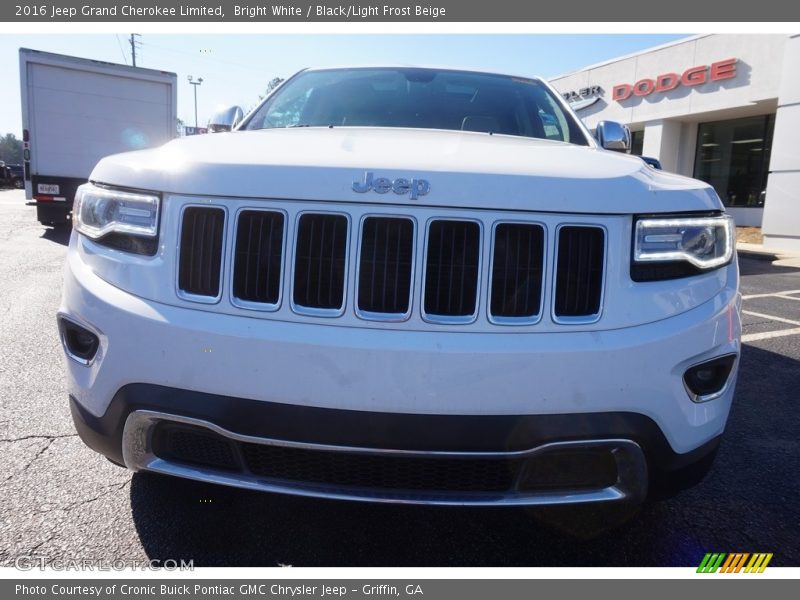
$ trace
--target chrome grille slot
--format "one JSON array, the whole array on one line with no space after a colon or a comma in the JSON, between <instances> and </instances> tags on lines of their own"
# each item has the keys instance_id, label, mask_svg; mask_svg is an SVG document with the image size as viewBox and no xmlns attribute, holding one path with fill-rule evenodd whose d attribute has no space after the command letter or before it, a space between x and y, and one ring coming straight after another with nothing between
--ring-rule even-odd
<instances>
[{"instance_id":1,"label":"chrome grille slot","mask_svg":"<svg viewBox=\"0 0 800 600\"><path fill-rule=\"evenodd\" d=\"M554 303L554 313L556 317L577 318L593 317L599 314L602 294L605 236L604 230L598 227L582 226L563 226L558 231L558 253L556 271L556 287Z\"/></svg>"},{"instance_id":2,"label":"chrome grille slot","mask_svg":"<svg viewBox=\"0 0 800 600\"><path fill-rule=\"evenodd\" d=\"M188 206L183 212L182 227L180 241L180 254L178 274L178 287L184 294L213 300L220 296L220 284L225 221L225 211L220 208Z\"/></svg>"},{"instance_id":3,"label":"chrome grille slot","mask_svg":"<svg viewBox=\"0 0 800 600\"><path fill-rule=\"evenodd\" d=\"M490 309L492 317L511 318L531 318L539 314L541 309L542 284L544 249L544 230L540 225L515 223L501 223L496 226L494 237Z\"/></svg>"},{"instance_id":4,"label":"chrome grille slot","mask_svg":"<svg viewBox=\"0 0 800 600\"><path fill-rule=\"evenodd\" d=\"M358 308L361 314L368 317L370 313L381 315L405 315L409 312L414 241L414 224L411 219L391 217L369 217L363 220L359 266L358 289Z\"/></svg>"},{"instance_id":5,"label":"chrome grille slot","mask_svg":"<svg viewBox=\"0 0 800 600\"><path fill-rule=\"evenodd\" d=\"M445 320L466 321L472 320L476 310L481 236L480 225L473 221L449 220L434 220L429 224L427 250L424 301L424 310L427 318L445 317Z\"/></svg>"},{"instance_id":6,"label":"chrome grille slot","mask_svg":"<svg viewBox=\"0 0 800 600\"><path fill-rule=\"evenodd\" d=\"M239 214L234 258L233 295L237 299L260 304L275 305L279 302L283 254L284 218L283 213L272 211L247 210Z\"/></svg>"},{"instance_id":7,"label":"chrome grille slot","mask_svg":"<svg viewBox=\"0 0 800 600\"><path fill-rule=\"evenodd\" d=\"M298 307L339 311L344 307L345 269L348 239L348 218L342 215L314 213L305 213L299 217L295 250L295 260L293 294L293 302Z\"/></svg>"}]
</instances>

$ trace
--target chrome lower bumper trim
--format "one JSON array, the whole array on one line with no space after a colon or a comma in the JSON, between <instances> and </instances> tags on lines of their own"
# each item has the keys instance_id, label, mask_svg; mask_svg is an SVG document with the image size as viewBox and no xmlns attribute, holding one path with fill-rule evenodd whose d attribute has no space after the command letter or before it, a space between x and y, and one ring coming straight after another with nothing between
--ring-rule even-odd
<instances>
[{"instance_id":1,"label":"chrome lower bumper trim","mask_svg":"<svg viewBox=\"0 0 800 600\"><path fill-rule=\"evenodd\" d=\"M416 451L323 445L262 438L238 434L222 428L208 421L153 411L133 411L126 419L122 441L124 462L132 471L146 471L241 488L301 496L355 501L454 506L520 506L573 504L623 501L640 502L645 498L647 490L647 468L644 454L640 446L629 439L599 439L555 442L516 452L480 452ZM164 460L153 453L152 437L155 427L160 422L180 423L204 428L234 441L321 451L422 457L429 458L523 458L558 450L573 449L608 448L616 463L618 478L614 485L604 488L535 492L515 490L500 493L492 492L461 492L411 491L359 488L270 479L243 473L234 473Z\"/></svg>"}]
</instances>

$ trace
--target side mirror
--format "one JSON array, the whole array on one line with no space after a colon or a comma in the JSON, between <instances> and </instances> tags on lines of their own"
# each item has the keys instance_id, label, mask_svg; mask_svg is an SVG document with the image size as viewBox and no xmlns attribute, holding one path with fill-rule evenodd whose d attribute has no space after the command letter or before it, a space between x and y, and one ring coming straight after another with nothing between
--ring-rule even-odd
<instances>
[{"instance_id":1,"label":"side mirror","mask_svg":"<svg viewBox=\"0 0 800 600\"><path fill-rule=\"evenodd\" d=\"M238 106L230 106L217 111L209 121L208 126L209 132L221 132L233 130L242 120L244 116L243 110Z\"/></svg>"},{"instance_id":2,"label":"side mirror","mask_svg":"<svg viewBox=\"0 0 800 600\"><path fill-rule=\"evenodd\" d=\"M602 121L597 124L595 135L600 146L605 149L620 152L629 153L631 148L631 134L628 127L617 122L611 121Z\"/></svg>"}]
</instances>

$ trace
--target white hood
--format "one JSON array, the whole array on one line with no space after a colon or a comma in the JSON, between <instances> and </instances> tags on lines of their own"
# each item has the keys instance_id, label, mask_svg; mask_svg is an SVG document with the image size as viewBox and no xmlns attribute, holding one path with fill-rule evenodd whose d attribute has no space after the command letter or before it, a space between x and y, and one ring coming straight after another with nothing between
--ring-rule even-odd
<instances>
[{"instance_id":1,"label":"white hood","mask_svg":"<svg viewBox=\"0 0 800 600\"><path fill-rule=\"evenodd\" d=\"M416 204L433 206L586 213L633 213L717 210L723 208L713 189L703 182L654 170L637 157L552 141L471 132L372 128L292 128L200 135L174 140L159 148L109 156L100 161L89 178L93 181L110 185L190 195L317 200L385 204ZM377 177L428 180L430 193L413 201L406 195L354 192L353 181L362 181L367 170Z\"/></svg>"}]
</instances>

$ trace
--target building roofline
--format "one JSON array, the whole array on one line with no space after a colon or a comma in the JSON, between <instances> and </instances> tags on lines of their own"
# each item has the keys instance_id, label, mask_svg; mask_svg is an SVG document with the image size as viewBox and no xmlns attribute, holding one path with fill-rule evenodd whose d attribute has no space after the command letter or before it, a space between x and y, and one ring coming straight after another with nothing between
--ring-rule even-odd
<instances>
[{"instance_id":1,"label":"building roofline","mask_svg":"<svg viewBox=\"0 0 800 600\"><path fill-rule=\"evenodd\" d=\"M586 66L570 72L564 73L548 78L549 82L562 78L566 77L625 60L656 51L686 43L710 36L716 34L707 33L705 34L697 34L662 44L624 55Z\"/></svg>"}]
</instances>

